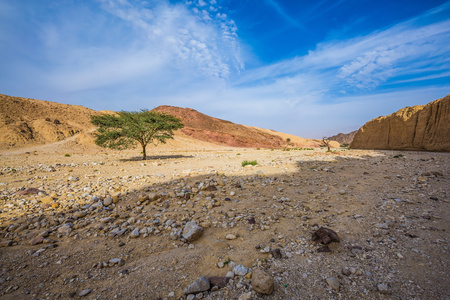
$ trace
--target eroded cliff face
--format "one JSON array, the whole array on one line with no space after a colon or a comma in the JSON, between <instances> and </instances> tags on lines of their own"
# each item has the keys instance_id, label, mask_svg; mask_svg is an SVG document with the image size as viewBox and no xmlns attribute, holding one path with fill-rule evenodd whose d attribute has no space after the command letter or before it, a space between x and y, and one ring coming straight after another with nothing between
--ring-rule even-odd
<instances>
[{"instance_id":1,"label":"eroded cliff face","mask_svg":"<svg viewBox=\"0 0 450 300\"><path fill-rule=\"evenodd\" d=\"M407 107L400 110L388 116L376 118L368 122L358 130L351 144L351 148L356 149L416 150L435 151L450 152L450 94L445 97L434 101L426 105Z\"/></svg>"}]
</instances>

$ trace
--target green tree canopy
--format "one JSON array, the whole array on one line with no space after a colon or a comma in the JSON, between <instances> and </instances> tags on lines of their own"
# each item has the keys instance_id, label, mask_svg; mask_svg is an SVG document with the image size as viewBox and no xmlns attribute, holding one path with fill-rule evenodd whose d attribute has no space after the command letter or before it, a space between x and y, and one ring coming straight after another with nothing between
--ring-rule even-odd
<instances>
[{"instance_id":1,"label":"green tree canopy","mask_svg":"<svg viewBox=\"0 0 450 300\"><path fill-rule=\"evenodd\" d=\"M143 109L143 110L130 112L124 111L118 112L117 115L107 114L91 117L91 123L97 126L97 130L95 142L98 146L119 150L136 147L139 143L141 145L143 154L143 160L146 160L146 146L150 143L154 141L165 143L167 139L173 139L174 131L184 127L180 119L164 113L154 112Z\"/></svg>"}]
</instances>

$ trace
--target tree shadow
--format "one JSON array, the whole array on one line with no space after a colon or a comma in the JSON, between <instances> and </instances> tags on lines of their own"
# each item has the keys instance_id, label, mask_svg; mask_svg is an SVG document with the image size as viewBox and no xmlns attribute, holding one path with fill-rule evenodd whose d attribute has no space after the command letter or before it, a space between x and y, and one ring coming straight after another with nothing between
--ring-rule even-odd
<instances>
[{"instance_id":1,"label":"tree shadow","mask_svg":"<svg viewBox=\"0 0 450 300\"><path fill-rule=\"evenodd\" d=\"M189 155L160 155L156 156L147 156L146 162L147 161L150 160L158 160L175 159L192 158L195 156ZM132 161L146 161L144 160L142 158L142 156L138 156L134 157L121 159L119 160L123 162Z\"/></svg>"}]
</instances>

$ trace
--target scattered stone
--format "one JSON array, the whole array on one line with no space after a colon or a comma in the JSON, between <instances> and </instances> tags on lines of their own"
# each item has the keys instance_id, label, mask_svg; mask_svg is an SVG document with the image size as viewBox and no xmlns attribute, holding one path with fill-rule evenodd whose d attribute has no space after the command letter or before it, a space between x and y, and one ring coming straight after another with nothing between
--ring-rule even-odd
<instances>
[{"instance_id":1,"label":"scattered stone","mask_svg":"<svg viewBox=\"0 0 450 300\"><path fill-rule=\"evenodd\" d=\"M91 293L91 289L86 289L82 291L79 293L80 298L81 297L85 296Z\"/></svg>"},{"instance_id":2,"label":"scattered stone","mask_svg":"<svg viewBox=\"0 0 450 300\"><path fill-rule=\"evenodd\" d=\"M383 294L389 294L390 292L389 293L389 289L388 285L384 284L385 283L381 283L377 285L378 291Z\"/></svg>"},{"instance_id":3,"label":"scattered stone","mask_svg":"<svg viewBox=\"0 0 450 300\"><path fill-rule=\"evenodd\" d=\"M136 238L140 236L139 228L135 228L130 234L131 239L132 238Z\"/></svg>"},{"instance_id":4,"label":"scattered stone","mask_svg":"<svg viewBox=\"0 0 450 300\"><path fill-rule=\"evenodd\" d=\"M53 197L49 196L44 196L46 197L43 197L40 199L41 203L49 203L49 204L53 203Z\"/></svg>"},{"instance_id":5,"label":"scattered stone","mask_svg":"<svg viewBox=\"0 0 450 300\"><path fill-rule=\"evenodd\" d=\"M35 195L41 193L45 194L45 192L36 188L27 188L27 189L17 192L18 195Z\"/></svg>"},{"instance_id":6,"label":"scattered stone","mask_svg":"<svg viewBox=\"0 0 450 300\"><path fill-rule=\"evenodd\" d=\"M186 223L184 230L182 235L185 240L190 243L200 238L203 233L203 228L199 226L194 222L191 221L191 222Z\"/></svg>"},{"instance_id":7,"label":"scattered stone","mask_svg":"<svg viewBox=\"0 0 450 300\"><path fill-rule=\"evenodd\" d=\"M323 246L318 248L317 251L317 252L321 253L319 252L332 252L332 250L326 245Z\"/></svg>"},{"instance_id":8,"label":"scattered stone","mask_svg":"<svg viewBox=\"0 0 450 300\"><path fill-rule=\"evenodd\" d=\"M274 282L273 278L264 271L260 269L255 269L252 276L252 286L253 288L257 293L269 295L273 293L274 287Z\"/></svg>"},{"instance_id":9,"label":"scattered stone","mask_svg":"<svg viewBox=\"0 0 450 300\"><path fill-rule=\"evenodd\" d=\"M343 275L348 276L352 273L351 272L349 268L347 267L343 267L341 272L342 272Z\"/></svg>"},{"instance_id":10,"label":"scattered stone","mask_svg":"<svg viewBox=\"0 0 450 300\"><path fill-rule=\"evenodd\" d=\"M224 288L228 283L230 279L231 278L227 277L211 276L213 277L208 277L208 281L209 281L211 286L216 286L220 288Z\"/></svg>"},{"instance_id":11,"label":"scattered stone","mask_svg":"<svg viewBox=\"0 0 450 300\"><path fill-rule=\"evenodd\" d=\"M207 291L209 290L211 285L210 284L209 279L204 276L202 276L199 278L193 283L187 287L184 291L184 293L185 295L198 293L201 292Z\"/></svg>"},{"instance_id":12,"label":"scattered stone","mask_svg":"<svg viewBox=\"0 0 450 300\"><path fill-rule=\"evenodd\" d=\"M1 241L0 244L0 248L5 247L12 246L13 242L12 240L8 240L4 241Z\"/></svg>"},{"instance_id":13,"label":"scattered stone","mask_svg":"<svg viewBox=\"0 0 450 300\"><path fill-rule=\"evenodd\" d=\"M249 292L242 294L239 298L239 300L251 300L252 298L252 293L250 292Z\"/></svg>"},{"instance_id":14,"label":"scattered stone","mask_svg":"<svg viewBox=\"0 0 450 300\"><path fill-rule=\"evenodd\" d=\"M338 279L334 277L329 277L331 278L327 278L326 280L328 284L331 288L337 292L339 292L340 287L340 283Z\"/></svg>"},{"instance_id":15,"label":"scattered stone","mask_svg":"<svg viewBox=\"0 0 450 300\"><path fill-rule=\"evenodd\" d=\"M113 205L113 198L111 197L106 197L103 201L103 205L107 207L111 205L112 203Z\"/></svg>"},{"instance_id":16,"label":"scattered stone","mask_svg":"<svg viewBox=\"0 0 450 300\"><path fill-rule=\"evenodd\" d=\"M73 216L75 217L73 218L79 219L84 217L88 214L87 213L86 211L79 211L75 212Z\"/></svg>"},{"instance_id":17,"label":"scattered stone","mask_svg":"<svg viewBox=\"0 0 450 300\"><path fill-rule=\"evenodd\" d=\"M314 241L317 243L321 243L326 245L332 242L340 242L340 239L337 233L331 229L323 227L321 227L312 234L312 241Z\"/></svg>"},{"instance_id":18,"label":"scattered stone","mask_svg":"<svg viewBox=\"0 0 450 300\"><path fill-rule=\"evenodd\" d=\"M233 270L234 274L241 276L245 276L248 272L248 269L242 265L238 264L233 267Z\"/></svg>"},{"instance_id":19,"label":"scattered stone","mask_svg":"<svg viewBox=\"0 0 450 300\"><path fill-rule=\"evenodd\" d=\"M29 244L31 245L35 245L43 243L44 239L44 236L38 236L34 237L34 238L30 240Z\"/></svg>"},{"instance_id":20,"label":"scattered stone","mask_svg":"<svg viewBox=\"0 0 450 300\"><path fill-rule=\"evenodd\" d=\"M237 238L237 236L233 234L227 234L226 237L227 240L233 240Z\"/></svg>"},{"instance_id":21,"label":"scattered stone","mask_svg":"<svg viewBox=\"0 0 450 300\"><path fill-rule=\"evenodd\" d=\"M119 266L123 266L125 263L123 259L119 258L114 258L109 260L109 265L112 266L117 264Z\"/></svg>"},{"instance_id":22,"label":"scattered stone","mask_svg":"<svg viewBox=\"0 0 450 300\"><path fill-rule=\"evenodd\" d=\"M280 249L276 248L278 249L275 249L271 250L271 255L272 253L273 258L277 259L281 259L282 258L282 254Z\"/></svg>"},{"instance_id":23,"label":"scattered stone","mask_svg":"<svg viewBox=\"0 0 450 300\"><path fill-rule=\"evenodd\" d=\"M72 231L73 224L71 223L66 223L64 224L58 228L57 232L64 235L69 235Z\"/></svg>"}]
</instances>

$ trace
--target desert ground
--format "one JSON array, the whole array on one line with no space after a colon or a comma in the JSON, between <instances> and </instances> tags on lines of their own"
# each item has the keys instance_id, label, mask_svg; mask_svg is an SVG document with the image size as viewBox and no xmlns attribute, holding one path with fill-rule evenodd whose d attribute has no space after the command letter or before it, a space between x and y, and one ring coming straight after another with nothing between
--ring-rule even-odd
<instances>
[{"instance_id":1,"label":"desert ground","mask_svg":"<svg viewBox=\"0 0 450 300\"><path fill-rule=\"evenodd\" d=\"M280 150L220 147L183 150L160 147L150 148L148 161L141 161L139 150L72 153L69 146L60 151L49 151L50 147L6 151L0 152L0 299L340 299L450 299L450 203L450 153L334 149L331 154L322 149L284 151ZM273 293L266 295L253 290L255 270L264 270L274 281ZM321 227L333 229L341 241L325 245L312 241L312 234ZM185 294L185 289L202 276L217 277L208 291ZM189 221L203 228L201 236L189 242L184 236L184 228ZM257 165L242 167L244 160L257 161Z\"/></svg>"}]
</instances>

